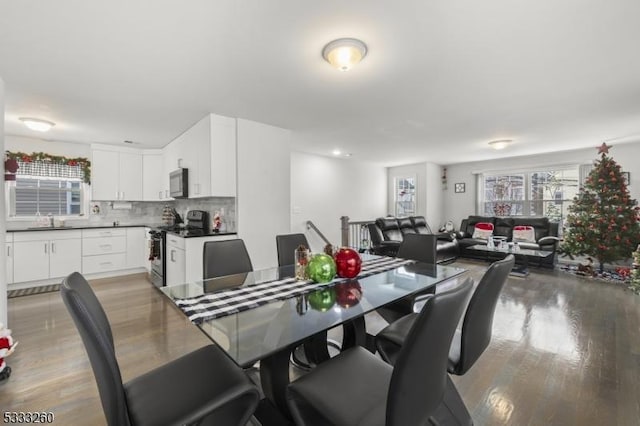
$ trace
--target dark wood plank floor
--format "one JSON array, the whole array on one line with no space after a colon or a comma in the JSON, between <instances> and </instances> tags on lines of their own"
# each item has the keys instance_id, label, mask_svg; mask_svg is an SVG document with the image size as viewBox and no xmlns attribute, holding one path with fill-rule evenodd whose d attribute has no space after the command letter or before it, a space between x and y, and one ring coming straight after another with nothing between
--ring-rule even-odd
<instances>
[{"instance_id":1,"label":"dark wood plank floor","mask_svg":"<svg viewBox=\"0 0 640 426\"><path fill-rule=\"evenodd\" d=\"M477 425L638 425L640 417L640 298L619 286L573 277L557 271L535 270L527 279L509 278L497 307L492 344L475 366L463 377L453 378ZM0 406L3 411L53 411L58 424L73 425L101 424L105 422L92 372L79 336L61 301L59 293L51 293L9 299L9 320L14 336L20 343L15 353L7 359L13 370L12 378L0 387ZM123 380L128 380L208 343L207 339L150 285L142 275L92 282L112 324ZM468 267L472 276L479 279L486 265L478 263L458 262L460 266ZM381 326L379 318L373 318L371 326L375 329Z\"/></svg>"}]
</instances>

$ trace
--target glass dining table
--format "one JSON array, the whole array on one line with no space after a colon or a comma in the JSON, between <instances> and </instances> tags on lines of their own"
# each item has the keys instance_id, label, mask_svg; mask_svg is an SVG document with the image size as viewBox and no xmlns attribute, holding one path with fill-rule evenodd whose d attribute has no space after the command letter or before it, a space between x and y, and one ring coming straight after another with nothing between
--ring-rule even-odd
<instances>
[{"instance_id":1,"label":"glass dining table","mask_svg":"<svg viewBox=\"0 0 640 426\"><path fill-rule=\"evenodd\" d=\"M228 356L240 366L246 368L260 361L261 383L265 396L282 411L286 412L285 390L289 380L288 364L291 351L304 342L315 336L326 336L327 330L340 325L344 326L343 348L356 344L365 345L364 315L386 305L411 295L426 292L438 285L463 274L466 270L458 267L411 262L397 266L391 265L381 272L374 271L352 279L340 279L300 294L292 290L293 297L282 296L257 298L254 291L250 297L243 292L255 289L267 288L273 283L287 282L288 288L296 288L294 265L250 272L164 287L160 290L172 301L213 341L225 351ZM209 304L218 307L212 317L206 312L188 309L188 302L200 306L209 294L221 299ZM388 259L362 253L363 264ZM301 280L300 285L315 285Z\"/></svg>"}]
</instances>

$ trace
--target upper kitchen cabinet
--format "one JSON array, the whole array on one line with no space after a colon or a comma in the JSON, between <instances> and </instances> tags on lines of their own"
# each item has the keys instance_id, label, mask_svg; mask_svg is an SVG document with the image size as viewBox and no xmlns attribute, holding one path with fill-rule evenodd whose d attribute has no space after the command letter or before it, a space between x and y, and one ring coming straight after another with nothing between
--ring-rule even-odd
<instances>
[{"instance_id":1,"label":"upper kitchen cabinet","mask_svg":"<svg viewBox=\"0 0 640 426\"><path fill-rule=\"evenodd\" d=\"M158 201L166 199L164 189L165 184L164 161L161 150L145 150L143 153L143 201Z\"/></svg>"},{"instance_id":2,"label":"upper kitchen cabinet","mask_svg":"<svg viewBox=\"0 0 640 426\"><path fill-rule=\"evenodd\" d=\"M170 172L178 167L187 168L189 181L188 194L189 198L194 198L216 196L235 196L236 192L236 119L209 114L191 127L165 147L163 154L165 158L165 172L167 179Z\"/></svg>"},{"instance_id":3,"label":"upper kitchen cabinet","mask_svg":"<svg viewBox=\"0 0 640 426\"><path fill-rule=\"evenodd\" d=\"M117 200L138 201L143 199L143 157L141 152L137 150L127 150L122 148L105 145L92 145L92 200Z\"/></svg>"}]
</instances>

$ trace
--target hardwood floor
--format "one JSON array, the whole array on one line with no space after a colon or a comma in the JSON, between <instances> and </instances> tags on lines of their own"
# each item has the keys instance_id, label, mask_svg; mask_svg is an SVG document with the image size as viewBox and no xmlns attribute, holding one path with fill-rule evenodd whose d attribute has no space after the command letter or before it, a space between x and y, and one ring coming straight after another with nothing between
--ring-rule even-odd
<instances>
[{"instance_id":1,"label":"hardwood floor","mask_svg":"<svg viewBox=\"0 0 640 426\"><path fill-rule=\"evenodd\" d=\"M496 311L492 343L480 360L464 377L452 377L477 425L638 425L640 417L640 298L620 286L574 277L558 271L535 270L527 279L510 278L502 294ZM105 424L93 375L83 345L58 292L9 299L9 321L14 337L20 343L15 353L6 360L14 371L9 381L0 386L0 411L53 411L56 424L72 425ZM208 339L182 316L142 275L121 278L91 282L111 321L119 363L125 381L209 343ZM477 280L487 265L481 263L459 262ZM379 329L381 319L372 317L372 329Z\"/></svg>"}]
</instances>

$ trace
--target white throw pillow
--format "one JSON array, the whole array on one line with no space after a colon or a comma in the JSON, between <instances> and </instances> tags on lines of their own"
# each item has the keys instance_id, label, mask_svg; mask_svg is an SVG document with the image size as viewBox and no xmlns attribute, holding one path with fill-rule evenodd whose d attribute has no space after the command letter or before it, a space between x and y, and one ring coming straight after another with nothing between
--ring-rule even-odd
<instances>
[{"instance_id":1,"label":"white throw pillow","mask_svg":"<svg viewBox=\"0 0 640 426\"><path fill-rule=\"evenodd\" d=\"M535 237L535 229L531 226L514 226L513 231L513 241L521 242L534 243L536 242Z\"/></svg>"},{"instance_id":2,"label":"white throw pillow","mask_svg":"<svg viewBox=\"0 0 640 426\"><path fill-rule=\"evenodd\" d=\"M481 223L483 222L475 224L474 232L472 238L477 239L483 239L488 240L492 236L494 228L493 224L489 223Z\"/></svg>"}]
</instances>

